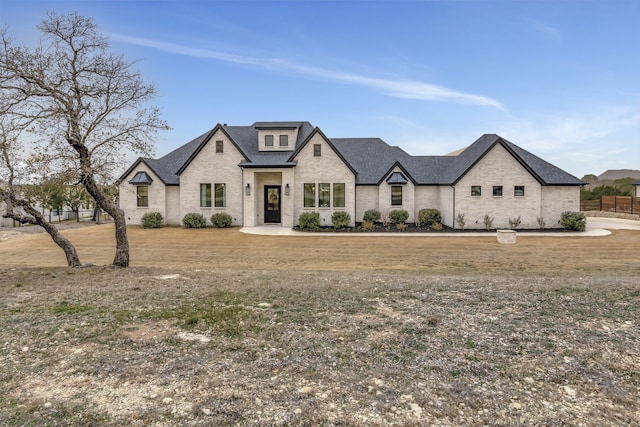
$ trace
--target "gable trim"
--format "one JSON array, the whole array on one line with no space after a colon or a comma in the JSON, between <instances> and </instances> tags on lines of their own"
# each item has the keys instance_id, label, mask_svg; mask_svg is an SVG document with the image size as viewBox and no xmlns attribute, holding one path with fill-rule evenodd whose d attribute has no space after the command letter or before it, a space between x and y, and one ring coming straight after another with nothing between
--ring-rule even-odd
<instances>
[{"instance_id":1,"label":"gable trim","mask_svg":"<svg viewBox=\"0 0 640 427\"><path fill-rule=\"evenodd\" d=\"M408 171L404 168L400 162L401 161L396 161L389 169L379 180L376 185L380 185L384 180L390 177L396 167L400 169L405 177L406 177L411 181L413 185L417 185L415 180Z\"/></svg>"},{"instance_id":2,"label":"gable trim","mask_svg":"<svg viewBox=\"0 0 640 427\"><path fill-rule=\"evenodd\" d=\"M247 162L251 162L249 158L233 139L226 131L222 125L219 122L208 134L203 140L197 148L191 155L187 160L179 169L176 173L176 175L180 175L190 164L198 155L202 150L210 141L218 130L222 132L229 140L232 144L240 153Z\"/></svg>"},{"instance_id":3,"label":"gable trim","mask_svg":"<svg viewBox=\"0 0 640 427\"><path fill-rule=\"evenodd\" d=\"M512 150L502 137L498 137L483 153L476 158L468 168L464 171L453 181L452 185L457 185L458 182L472 169L495 147L499 144L541 185L547 185L545 181L536 173L533 170L519 155Z\"/></svg>"},{"instance_id":4,"label":"gable trim","mask_svg":"<svg viewBox=\"0 0 640 427\"><path fill-rule=\"evenodd\" d=\"M320 135L333 151L356 177L358 173L344 157L342 154L335 146L317 126L309 135L296 149L289 158L287 161L288 162L296 163L295 158L307 145L316 133Z\"/></svg>"},{"instance_id":5,"label":"gable trim","mask_svg":"<svg viewBox=\"0 0 640 427\"><path fill-rule=\"evenodd\" d=\"M162 179L161 175L157 173L152 166L147 163L146 159L142 157L139 157L115 182L116 185L120 185L125 179L129 175L137 168L140 163L142 163L158 177L163 184L167 185L167 183Z\"/></svg>"}]
</instances>

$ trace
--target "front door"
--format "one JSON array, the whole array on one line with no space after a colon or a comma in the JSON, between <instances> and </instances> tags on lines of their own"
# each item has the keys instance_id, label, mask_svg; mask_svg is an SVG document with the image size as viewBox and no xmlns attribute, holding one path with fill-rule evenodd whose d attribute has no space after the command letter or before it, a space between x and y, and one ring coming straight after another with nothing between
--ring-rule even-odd
<instances>
[{"instance_id":1,"label":"front door","mask_svg":"<svg viewBox=\"0 0 640 427\"><path fill-rule=\"evenodd\" d=\"M281 186L264 186L264 223L281 223L281 205L280 198Z\"/></svg>"}]
</instances>

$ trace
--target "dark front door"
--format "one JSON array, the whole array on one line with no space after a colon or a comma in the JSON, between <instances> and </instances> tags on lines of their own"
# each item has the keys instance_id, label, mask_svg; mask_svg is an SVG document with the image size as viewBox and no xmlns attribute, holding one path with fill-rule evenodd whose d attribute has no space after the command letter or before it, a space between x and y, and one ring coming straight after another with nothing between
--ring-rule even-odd
<instances>
[{"instance_id":1,"label":"dark front door","mask_svg":"<svg viewBox=\"0 0 640 427\"><path fill-rule=\"evenodd\" d=\"M281 204L280 200L281 186L264 186L264 219L265 223L281 223Z\"/></svg>"}]
</instances>

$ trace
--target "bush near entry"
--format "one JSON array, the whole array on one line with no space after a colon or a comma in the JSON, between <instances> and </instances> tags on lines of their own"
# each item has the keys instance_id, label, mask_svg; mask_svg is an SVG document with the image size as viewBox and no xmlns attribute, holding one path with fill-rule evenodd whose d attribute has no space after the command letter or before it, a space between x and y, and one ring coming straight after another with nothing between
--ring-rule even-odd
<instances>
[{"instance_id":1,"label":"bush near entry","mask_svg":"<svg viewBox=\"0 0 640 427\"><path fill-rule=\"evenodd\" d=\"M206 220L202 214L198 213L186 213L182 220L183 225L187 228L206 228Z\"/></svg>"},{"instance_id":2,"label":"bush near entry","mask_svg":"<svg viewBox=\"0 0 640 427\"><path fill-rule=\"evenodd\" d=\"M320 229L320 214L317 212L305 212L300 215L298 220L300 229L305 230L314 231Z\"/></svg>"},{"instance_id":3,"label":"bush near entry","mask_svg":"<svg viewBox=\"0 0 640 427\"><path fill-rule=\"evenodd\" d=\"M229 214L221 212L222 213L216 213L211 216L211 222L214 227L221 228L225 228L230 227L233 221L233 219Z\"/></svg>"},{"instance_id":4,"label":"bush near entry","mask_svg":"<svg viewBox=\"0 0 640 427\"><path fill-rule=\"evenodd\" d=\"M332 223L335 228L344 228L348 227L351 221L351 218L349 213L344 211L337 211L332 214Z\"/></svg>"}]
</instances>

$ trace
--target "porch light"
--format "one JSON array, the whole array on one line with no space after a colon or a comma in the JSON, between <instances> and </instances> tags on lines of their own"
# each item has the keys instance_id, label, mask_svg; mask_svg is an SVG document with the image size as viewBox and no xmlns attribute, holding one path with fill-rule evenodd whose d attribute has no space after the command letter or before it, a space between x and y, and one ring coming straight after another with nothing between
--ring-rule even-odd
<instances>
[{"instance_id":1,"label":"porch light","mask_svg":"<svg viewBox=\"0 0 640 427\"><path fill-rule=\"evenodd\" d=\"M247 183L245 189L245 194L248 195L246 196L251 195L251 187L249 183Z\"/></svg>"},{"instance_id":2,"label":"porch light","mask_svg":"<svg viewBox=\"0 0 640 427\"><path fill-rule=\"evenodd\" d=\"M290 188L288 182L285 186L285 195L288 196L289 196L290 192Z\"/></svg>"}]
</instances>

